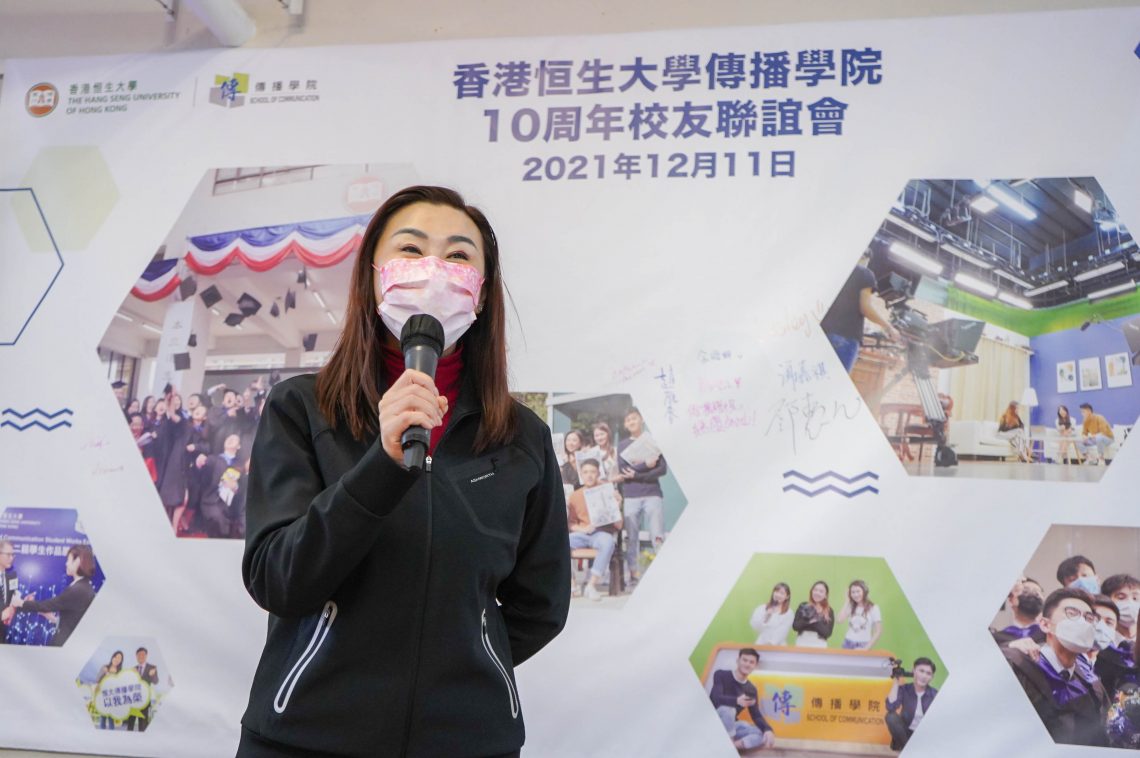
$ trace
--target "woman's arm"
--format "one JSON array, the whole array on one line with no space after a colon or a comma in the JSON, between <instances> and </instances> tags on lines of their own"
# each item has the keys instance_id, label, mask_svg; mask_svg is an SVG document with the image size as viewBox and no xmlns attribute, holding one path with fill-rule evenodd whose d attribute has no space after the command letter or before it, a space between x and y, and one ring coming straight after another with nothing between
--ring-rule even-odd
<instances>
[{"instance_id":1,"label":"woman's arm","mask_svg":"<svg viewBox=\"0 0 1140 758\"><path fill-rule=\"evenodd\" d=\"M770 617L767 611L767 604L760 604L754 611L750 619L750 625L758 634L763 632L768 625Z\"/></svg>"},{"instance_id":2,"label":"woman's arm","mask_svg":"<svg viewBox=\"0 0 1140 758\"><path fill-rule=\"evenodd\" d=\"M833 631L835 620L834 611L826 616L818 614L816 629L821 638L826 639L830 637Z\"/></svg>"},{"instance_id":3,"label":"woman's arm","mask_svg":"<svg viewBox=\"0 0 1140 758\"><path fill-rule=\"evenodd\" d=\"M507 627L513 663L517 666L537 652L557 635L564 626L569 608L570 562L568 558L568 537L565 500L560 471L548 431L543 435L544 459L542 463L542 479L528 495L514 569L498 587L497 596L501 604L500 611Z\"/></svg>"},{"instance_id":4,"label":"woman's arm","mask_svg":"<svg viewBox=\"0 0 1140 758\"><path fill-rule=\"evenodd\" d=\"M305 403L299 389L284 382L276 386L268 398L254 442L247 498L247 537L242 569L247 590L260 607L281 617L315 614L371 549L386 519L419 477L401 467L374 441L360 460L340 480L325 486L312 442Z\"/></svg>"},{"instance_id":5,"label":"woman's arm","mask_svg":"<svg viewBox=\"0 0 1140 758\"><path fill-rule=\"evenodd\" d=\"M800 604L796 610L792 625L792 629L797 633L801 633L809 628L816 619L816 614L814 609L810 604L805 602Z\"/></svg>"},{"instance_id":6,"label":"woman's arm","mask_svg":"<svg viewBox=\"0 0 1140 758\"><path fill-rule=\"evenodd\" d=\"M836 620L841 623L845 621L849 618L849 609L850 603L846 601L842 606Z\"/></svg>"},{"instance_id":7,"label":"woman's arm","mask_svg":"<svg viewBox=\"0 0 1140 758\"><path fill-rule=\"evenodd\" d=\"M51 598L42 601L30 600L24 600L20 609L22 611L44 613L53 613L68 612L79 609L84 599L82 591L73 583L57 595Z\"/></svg>"},{"instance_id":8,"label":"woman's arm","mask_svg":"<svg viewBox=\"0 0 1140 758\"><path fill-rule=\"evenodd\" d=\"M868 648L873 648L875 644L881 635L882 631L882 621L877 621L872 624L872 630Z\"/></svg>"}]
</instances>

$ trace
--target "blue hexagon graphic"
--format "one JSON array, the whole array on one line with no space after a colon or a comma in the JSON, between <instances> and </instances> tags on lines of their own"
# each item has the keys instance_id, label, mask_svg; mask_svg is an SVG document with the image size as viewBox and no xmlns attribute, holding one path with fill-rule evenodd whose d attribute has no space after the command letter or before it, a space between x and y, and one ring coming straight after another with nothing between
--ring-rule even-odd
<instances>
[{"instance_id":1,"label":"blue hexagon graphic","mask_svg":"<svg viewBox=\"0 0 1140 758\"><path fill-rule=\"evenodd\" d=\"M33 189L29 187L16 188L0 188L0 250L5 251L0 280L0 346L8 346L16 344L47 295L63 268L63 261L56 242Z\"/></svg>"}]
</instances>

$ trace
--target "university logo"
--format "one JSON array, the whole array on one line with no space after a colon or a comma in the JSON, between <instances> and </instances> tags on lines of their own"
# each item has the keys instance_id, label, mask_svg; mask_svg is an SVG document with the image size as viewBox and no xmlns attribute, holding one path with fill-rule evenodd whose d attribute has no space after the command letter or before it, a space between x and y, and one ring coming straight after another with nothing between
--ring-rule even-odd
<instances>
[{"instance_id":1,"label":"university logo","mask_svg":"<svg viewBox=\"0 0 1140 758\"><path fill-rule=\"evenodd\" d=\"M215 86L210 89L209 103L229 108L238 107L245 104L246 96L249 91L249 75L245 73L239 73L235 72L232 76L228 75L215 75Z\"/></svg>"},{"instance_id":2,"label":"university logo","mask_svg":"<svg viewBox=\"0 0 1140 758\"><path fill-rule=\"evenodd\" d=\"M55 86L49 83L39 83L29 89L25 98L25 109L33 117L44 117L54 111L59 101L59 93Z\"/></svg>"}]
</instances>

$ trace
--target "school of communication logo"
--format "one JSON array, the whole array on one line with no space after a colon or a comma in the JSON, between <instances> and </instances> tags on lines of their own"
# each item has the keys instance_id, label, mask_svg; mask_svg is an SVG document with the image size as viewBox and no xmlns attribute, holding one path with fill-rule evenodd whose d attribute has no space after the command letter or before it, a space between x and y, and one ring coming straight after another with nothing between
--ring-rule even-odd
<instances>
[{"instance_id":1,"label":"school of communication logo","mask_svg":"<svg viewBox=\"0 0 1140 758\"><path fill-rule=\"evenodd\" d=\"M246 96L249 91L249 74L236 72L231 75L215 75L214 85L209 92L209 103L228 108L240 107L245 104Z\"/></svg>"},{"instance_id":2,"label":"school of communication logo","mask_svg":"<svg viewBox=\"0 0 1140 758\"><path fill-rule=\"evenodd\" d=\"M38 118L46 116L54 111L59 102L59 93L55 86L49 83L43 82L32 86L28 91L25 98L25 108L30 115Z\"/></svg>"}]
</instances>

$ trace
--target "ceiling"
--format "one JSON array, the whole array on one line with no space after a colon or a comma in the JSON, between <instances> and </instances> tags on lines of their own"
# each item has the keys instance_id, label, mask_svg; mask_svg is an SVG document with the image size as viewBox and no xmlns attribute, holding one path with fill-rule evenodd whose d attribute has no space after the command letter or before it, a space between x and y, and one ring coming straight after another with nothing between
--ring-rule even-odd
<instances>
[{"instance_id":1,"label":"ceiling","mask_svg":"<svg viewBox=\"0 0 1140 758\"><path fill-rule=\"evenodd\" d=\"M197 298L211 285L215 285L224 298L210 309L209 355L282 352L301 349L304 335L318 333L317 349L323 351L331 348L342 327L355 253L351 254L339 263L329 268L305 268L301 261L291 256L274 268L264 272L255 272L236 260L219 274L212 276L194 275L197 285ZM145 324L161 329L168 306L179 298L178 291L161 300L149 303L129 294L118 312L133 319L130 323L118 318L114 326L121 330L125 328L137 338L149 341L157 340L158 334L146 328ZM225 324L226 315L239 312L237 301L244 292L262 303L256 315L245 318L238 327ZM296 293L296 308L284 313L284 298L289 289ZM275 301L282 313L277 317L272 316L270 310ZM298 274L304 269L308 286L298 283Z\"/></svg>"},{"instance_id":2,"label":"ceiling","mask_svg":"<svg viewBox=\"0 0 1140 758\"><path fill-rule=\"evenodd\" d=\"M1140 248L1098 181L1090 176L1024 179L922 179L909 181L882 227L878 242L886 249L897 240L943 264L945 278L952 279L960 272L998 287L1000 292L1028 300L1034 308L1049 307L1079 300L1106 288L1140 278ZM1093 276L1091 272L1111 264L1116 270Z\"/></svg>"}]
</instances>

